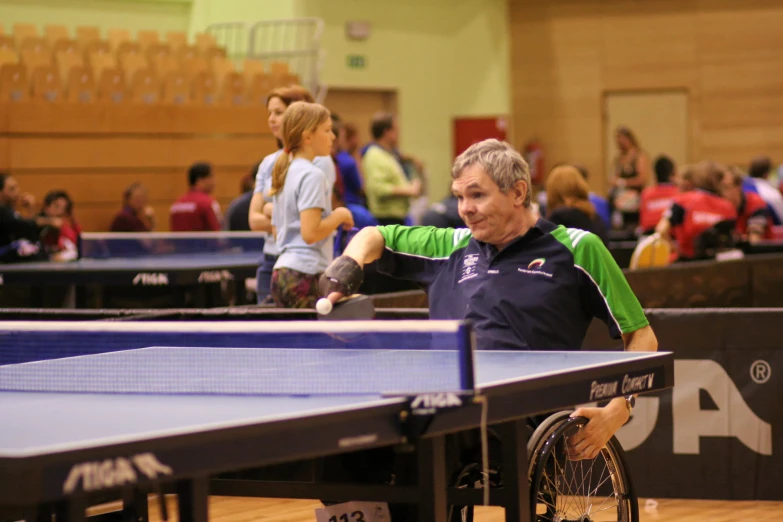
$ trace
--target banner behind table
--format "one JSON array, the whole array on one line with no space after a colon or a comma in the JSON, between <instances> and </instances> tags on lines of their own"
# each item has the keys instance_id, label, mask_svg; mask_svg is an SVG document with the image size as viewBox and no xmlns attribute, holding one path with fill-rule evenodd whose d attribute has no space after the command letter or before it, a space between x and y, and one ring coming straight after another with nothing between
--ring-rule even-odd
<instances>
[{"instance_id":1,"label":"banner behind table","mask_svg":"<svg viewBox=\"0 0 783 522\"><path fill-rule=\"evenodd\" d=\"M672 390L639 397L632 420L616 434L626 451L638 495L648 497L741 500L783 500L783 344L783 309L684 309L680 310L646 310L661 349L675 352L675 385ZM609 339L604 323L593 322L583 349L621 348L622 342Z\"/></svg>"}]
</instances>

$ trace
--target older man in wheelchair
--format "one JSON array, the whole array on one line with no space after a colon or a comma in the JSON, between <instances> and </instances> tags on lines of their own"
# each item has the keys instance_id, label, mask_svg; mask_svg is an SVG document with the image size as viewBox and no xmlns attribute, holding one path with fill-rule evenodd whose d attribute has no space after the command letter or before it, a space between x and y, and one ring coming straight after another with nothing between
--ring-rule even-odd
<instances>
[{"instance_id":1,"label":"older man in wheelchair","mask_svg":"<svg viewBox=\"0 0 783 522\"><path fill-rule=\"evenodd\" d=\"M394 278L416 282L427 289L431 319L468 319L475 324L477 349L579 350L594 317L606 323L613 337L623 339L626 351L656 351L657 341L645 314L613 257L598 237L583 230L562 227L537 217L531 209L530 176L527 163L509 144L489 139L471 146L456 159L452 170L452 188L465 229L392 226L367 227L358 232L324 273L321 293L334 302L359 290L365 266L375 262L378 271ZM617 397L604 405L580 407L575 411L530 420L530 434L533 505L539 505L544 520L593 520L594 513L611 514L619 520L633 520L636 503L614 434L629 419L634 397ZM341 460L347 474L362 480L404 483L410 468L409 456L381 450ZM447 451L455 487L473 487L484 479L479 471L481 448L479 432L449 439ZM489 435L490 485L503 487L501 437ZM403 506L392 505L392 520L416 520L416 515ZM454 506L452 513L454 521L471 517L471 507ZM579 490L566 487L580 482ZM592 467L594 475L585 474Z\"/></svg>"}]
</instances>

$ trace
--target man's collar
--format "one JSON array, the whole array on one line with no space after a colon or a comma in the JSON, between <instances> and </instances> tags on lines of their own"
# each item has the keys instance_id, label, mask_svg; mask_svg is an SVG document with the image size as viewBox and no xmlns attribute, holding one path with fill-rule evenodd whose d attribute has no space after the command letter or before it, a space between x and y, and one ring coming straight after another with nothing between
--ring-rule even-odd
<instances>
[{"instance_id":1,"label":"man's collar","mask_svg":"<svg viewBox=\"0 0 783 522\"><path fill-rule=\"evenodd\" d=\"M534 225L529 228L525 234L517 237L507 244L503 251L518 245L525 244L537 238L541 237L554 231L558 226L543 218L539 218ZM488 255L494 255L500 251L493 245L474 239L481 250Z\"/></svg>"}]
</instances>

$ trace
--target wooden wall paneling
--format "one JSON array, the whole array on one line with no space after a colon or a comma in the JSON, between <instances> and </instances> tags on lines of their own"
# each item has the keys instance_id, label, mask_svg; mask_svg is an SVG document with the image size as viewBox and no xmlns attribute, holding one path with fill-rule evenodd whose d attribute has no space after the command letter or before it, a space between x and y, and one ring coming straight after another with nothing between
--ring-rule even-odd
<instances>
[{"instance_id":1,"label":"wooden wall paneling","mask_svg":"<svg viewBox=\"0 0 783 522\"><path fill-rule=\"evenodd\" d=\"M208 161L216 166L249 167L262 159L268 153L264 147L264 140L260 140L254 136L237 136L229 139L213 138L192 138L174 139L171 143L175 159L175 164L186 166L198 161Z\"/></svg>"},{"instance_id":2,"label":"wooden wall paneling","mask_svg":"<svg viewBox=\"0 0 783 522\"><path fill-rule=\"evenodd\" d=\"M8 139L4 137L0 136L0 170L5 171L9 170Z\"/></svg>"},{"instance_id":3,"label":"wooden wall paneling","mask_svg":"<svg viewBox=\"0 0 783 522\"><path fill-rule=\"evenodd\" d=\"M597 108L606 92L686 88L689 95L690 162L707 158L746 165L753 155L768 154L778 164L783 158L783 51L783 31L783 3L766 0L660 0L652 3L627 0L582 1L509 0L513 120L514 135L519 144L536 135L545 147L548 168L556 161L581 161L592 171L605 173L611 159L603 156L604 142L597 143L594 137L602 135L603 115ZM605 176L591 176L591 187L596 188Z\"/></svg>"},{"instance_id":4,"label":"wooden wall paneling","mask_svg":"<svg viewBox=\"0 0 783 522\"><path fill-rule=\"evenodd\" d=\"M62 138L10 137L10 156L11 168L15 170L107 169L122 168L149 168L182 166L173 150L173 140L162 138L91 137L78 138L60 137Z\"/></svg>"},{"instance_id":5,"label":"wooden wall paneling","mask_svg":"<svg viewBox=\"0 0 783 522\"><path fill-rule=\"evenodd\" d=\"M186 169L171 169L170 170L104 171L85 172L78 170L61 171L57 172L49 171L29 172L21 171L16 175L26 191L30 191L41 197L50 190L59 189L66 190L75 201L121 204L123 191L134 182L140 182L148 188L150 199L172 201L179 197L186 188Z\"/></svg>"},{"instance_id":6,"label":"wooden wall paneling","mask_svg":"<svg viewBox=\"0 0 783 522\"><path fill-rule=\"evenodd\" d=\"M12 105L8 102L0 102L0 169L7 170L9 165L8 139L4 136L7 134L8 124L8 119L9 107Z\"/></svg>"},{"instance_id":7,"label":"wooden wall paneling","mask_svg":"<svg viewBox=\"0 0 783 522\"><path fill-rule=\"evenodd\" d=\"M187 107L172 107L173 121L175 128L174 132L197 134L254 134L271 136L267 122L268 114L265 107L203 106L191 106Z\"/></svg>"}]
</instances>

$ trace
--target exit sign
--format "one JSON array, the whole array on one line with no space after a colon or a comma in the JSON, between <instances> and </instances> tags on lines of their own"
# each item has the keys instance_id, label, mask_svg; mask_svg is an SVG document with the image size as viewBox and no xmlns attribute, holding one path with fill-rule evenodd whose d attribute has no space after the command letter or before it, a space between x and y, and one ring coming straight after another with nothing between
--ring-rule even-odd
<instances>
[{"instance_id":1,"label":"exit sign","mask_svg":"<svg viewBox=\"0 0 783 522\"><path fill-rule=\"evenodd\" d=\"M347 55L347 64L348 68L358 69L362 69L366 67L366 57L362 55Z\"/></svg>"}]
</instances>

